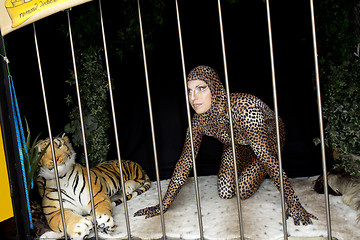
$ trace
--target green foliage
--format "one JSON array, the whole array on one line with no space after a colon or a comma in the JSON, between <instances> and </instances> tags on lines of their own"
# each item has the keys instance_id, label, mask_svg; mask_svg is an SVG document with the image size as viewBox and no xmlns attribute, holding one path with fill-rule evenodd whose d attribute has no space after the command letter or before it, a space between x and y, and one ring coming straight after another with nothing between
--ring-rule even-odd
<instances>
[{"instance_id":1,"label":"green foliage","mask_svg":"<svg viewBox=\"0 0 360 240\"><path fill-rule=\"evenodd\" d=\"M123 61L125 57L137 55L141 58L141 48L137 1L134 0L116 1L116 7L110 2L102 1L103 17L105 31L107 42L107 46L109 53L113 54L118 61ZM77 46L83 52L87 52L90 54L96 49L103 46L102 34L100 22L100 15L98 5L95 1L94 3L84 4L75 8L71 11L72 27L73 36ZM165 13L165 0L153 0L151 1L140 1L141 7L142 18L144 25L144 35L147 52L155 49L153 44L155 33L164 23ZM67 34L68 28L66 24L62 27L64 34Z\"/></svg>"},{"instance_id":2,"label":"green foliage","mask_svg":"<svg viewBox=\"0 0 360 240\"><path fill-rule=\"evenodd\" d=\"M358 41L354 34L355 25L354 18L354 11L355 1L343 0L323 0L314 2L314 7L316 22L318 52L320 65L325 71L333 65L339 65L348 60L353 55L354 47Z\"/></svg>"},{"instance_id":3,"label":"green foliage","mask_svg":"<svg viewBox=\"0 0 360 240\"><path fill-rule=\"evenodd\" d=\"M355 47L360 40L356 38L354 28L359 27L354 20L354 8L357 1L341 0L323 0L314 2L316 21L318 51L323 107L323 113L325 129L325 145L332 151L338 167L343 167L349 174L360 176L360 163L356 155L360 155L360 72L360 63L359 58L354 58ZM315 143L319 142L319 139L314 139Z\"/></svg>"},{"instance_id":4,"label":"green foliage","mask_svg":"<svg viewBox=\"0 0 360 240\"><path fill-rule=\"evenodd\" d=\"M110 121L108 109L108 91L109 91L106 71L102 68L101 59L97 58L98 54L93 54L79 53L77 68L82 110L83 112L84 124L89 163L92 167L93 166L106 159L110 144L109 145L108 133L110 126ZM71 135L74 146L78 147L83 146L83 142L78 103L76 92L74 92L66 97L66 101L71 108L72 108L69 114L70 123L65 126L65 132ZM72 78L66 81L71 85L75 84L74 74L72 74ZM80 162L85 163L85 156L79 154L80 158Z\"/></svg>"},{"instance_id":5,"label":"green foliage","mask_svg":"<svg viewBox=\"0 0 360 240\"><path fill-rule=\"evenodd\" d=\"M110 44L110 47L115 54L119 61L123 61L127 57L132 57L135 55L142 57L140 41L140 34L138 14L138 7L136 1L122 1L117 3L117 8L107 12L115 15L118 17L107 19L107 26L116 26L110 31L114 31L114 35ZM151 51L154 50L154 40L156 33L164 23L166 17L165 15L166 1L162 0L155 0L151 1L140 1L140 5L143 25L143 30L147 52L151 54Z\"/></svg>"},{"instance_id":6,"label":"green foliage","mask_svg":"<svg viewBox=\"0 0 360 240\"><path fill-rule=\"evenodd\" d=\"M106 71L103 67L104 62L103 58L104 54L102 50L103 44L100 22L100 16L97 4L93 2L74 8L71 12L71 21L74 44L77 51L76 55L77 59L77 68L84 121L89 163L93 166L106 159L109 148L109 133L110 123L108 103L108 84ZM128 57L136 56L141 57L140 32L139 27L137 1L124 1L117 1L115 9L112 3L106 2L102 3L104 26L106 34L108 52L115 61L115 65L122 65ZM154 0L152 1L141 1L142 16L144 24L144 29L147 52L154 49L153 38L154 34L164 22L163 11L165 7L165 0ZM83 146L83 142L79 116L78 102L74 91L65 98L71 109L69 115L70 122L65 126L65 132L71 135L75 147ZM70 79L66 82L73 86L75 82L73 71ZM78 154L80 157L80 162L84 163L84 154ZM62 27L64 34L67 34L67 25Z\"/></svg>"},{"instance_id":7,"label":"green foliage","mask_svg":"<svg viewBox=\"0 0 360 240\"><path fill-rule=\"evenodd\" d=\"M338 164L344 166L347 171L354 175L360 176L360 172L355 163L360 167L360 161L352 157L347 157L351 154L360 156L360 62L359 58L357 58L350 62L345 62L339 66L332 66L326 78L327 83L324 87L323 104L323 112L325 123L325 137L326 145L336 153Z\"/></svg>"},{"instance_id":8,"label":"green foliage","mask_svg":"<svg viewBox=\"0 0 360 240\"><path fill-rule=\"evenodd\" d=\"M23 152L25 169L26 175L27 189L31 189L32 184L33 180L35 180L37 176L38 170L38 164L40 160L44 154L49 145L46 146L44 150L40 153L38 151L38 147L37 149L36 144L40 135L40 134L36 137L34 141L31 143L31 135L29 127L27 122L26 121L27 130L28 136L27 134L26 143L26 150L24 147Z\"/></svg>"}]
</instances>

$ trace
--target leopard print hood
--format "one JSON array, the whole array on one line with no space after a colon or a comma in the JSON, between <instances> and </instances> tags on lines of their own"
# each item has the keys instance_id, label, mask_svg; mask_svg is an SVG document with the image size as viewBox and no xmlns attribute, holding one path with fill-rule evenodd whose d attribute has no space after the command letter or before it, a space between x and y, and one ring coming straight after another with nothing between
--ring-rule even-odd
<instances>
[{"instance_id":1,"label":"leopard print hood","mask_svg":"<svg viewBox=\"0 0 360 240\"><path fill-rule=\"evenodd\" d=\"M226 92L220 80L219 75L216 70L208 66L201 65L192 69L188 75L187 81L200 80L204 81L209 87L212 96L210 109L206 112L199 115L202 115L210 120L217 120L220 116L224 116L227 111L227 103L226 98L227 100Z\"/></svg>"}]
</instances>

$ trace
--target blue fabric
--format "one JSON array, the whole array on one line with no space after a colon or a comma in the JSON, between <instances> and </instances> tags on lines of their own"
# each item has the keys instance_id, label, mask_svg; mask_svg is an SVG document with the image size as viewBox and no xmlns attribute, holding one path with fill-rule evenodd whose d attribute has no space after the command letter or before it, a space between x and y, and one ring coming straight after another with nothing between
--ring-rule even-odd
<instances>
[{"instance_id":1,"label":"blue fabric","mask_svg":"<svg viewBox=\"0 0 360 240\"><path fill-rule=\"evenodd\" d=\"M10 74L8 77L9 78L9 82L11 99L14 120L16 133L18 147L22 171L25 190L27 205L30 223L30 227L33 228L31 213L29 196L29 192L27 187L26 170L25 172L24 160L23 149L25 149L25 153L28 154L26 144L23 128L19 109L16 95L12 77ZM28 167L30 172L30 164ZM32 186L33 182L32 184L31 182L31 188Z\"/></svg>"}]
</instances>

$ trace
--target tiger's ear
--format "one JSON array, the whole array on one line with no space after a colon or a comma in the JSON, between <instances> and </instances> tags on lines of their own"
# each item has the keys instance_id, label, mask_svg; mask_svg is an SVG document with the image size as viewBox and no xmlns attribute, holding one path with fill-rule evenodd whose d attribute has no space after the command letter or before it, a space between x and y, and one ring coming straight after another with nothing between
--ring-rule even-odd
<instances>
[{"instance_id":1,"label":"tiger's ear","mask_svg":"<svg viewBox=\"0 0 360 240\"><path fill-rule=\"evenodd\" d=\"M64 133L62 136L62 137L64 141L64 142L69 143L70 141L67 135L66 137Z\"/></svg>"},{"instance_id":2,"label":"tiger's ear","mask_svg":"<svg viewBox=\"0 0 360 240\"><path fill-rule=\"evenodd\" d=\"M36 143L35 147L38 149L39 153L43 148L43 146L42 146L45 141L46 140L40 140Z\"/></svg>"}]
</instances>

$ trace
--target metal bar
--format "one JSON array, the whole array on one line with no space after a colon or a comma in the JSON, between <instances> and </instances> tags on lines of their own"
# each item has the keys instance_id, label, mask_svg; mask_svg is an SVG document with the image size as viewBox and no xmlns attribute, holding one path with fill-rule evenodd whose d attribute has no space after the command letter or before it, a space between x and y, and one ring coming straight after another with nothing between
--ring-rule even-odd
<instances>
[{"instance_id":1,"label":"metal bar","mask_svg":"<svg viewBox=\"0 0 360 240\"><path fill-rule=\"evenodd\" d=\"M198 215L199 227L200 235L200 239L204 239L204 236L201 209L200 198L198 183L198 180L196 168L194 149L191 120L190 107L188 94L188 90L186 78L186 74L184 56L182 38L180 20L178 2L179 1L175 0L176 6L177 19L178 29L179 38L181 54L182 65L183 75L185 93L187 112L188 122L189 132L191 147L192 156L193 168L194 176L195 190L195 194L197 205Z\"/></svg>"},{"instance_id":2,"label":"metal bar","mask_svg":"<svg viewBox=\"0 0 360 240\"><path fill-rule=\"evenodd\" d=\"M153 147L155 165L156 175L158 190L159 204L160 208L161 220L163 239L166 240L166 234L163 207L161 189L158 162L155 134L154 127L153 115L150 90L148 75L145 44L144 39L142 21L140 5L140 1L138 0L137 1L138 6L139 24L141 36L142 47L144 66L146 82L147 92L149 111L152 137Z\"/></svg>"},{"instance_id":3,"label":"metal bar","mask_svg":"<svg viewBox=\"0 0 360 240\"><path fill-rule=\"evenodd\" d=\"M110 98L111 107L113 120L114 129L116 145L118 161L119 162L120 178L123 200L124 210L126 226L128 237L129 240L131 239L131 232L129 216L127 203L126 198L125 188L124 177L122 173L123 172L121 156L120 151L120 145L118 136L117 123L116 119L114 103L113 96L111 80L109 67L107 50L107 46L105 37L105 33L103 21L103 17L101 4L101 0L99 0L100 20L101 20L102 34L103 39L104 49L108 78L108 82Z\"/></svg>"},{"instance_id":4,"label":"metal bar","mask_svg":"<svg viewBox=\"0 0 360 240\"><path fill-rule=\"evenodd\" d=\"M53 138L51 128L49 115L48 110L46 95L44 84L44 81L42 71L41 63L38 45L35 23L33 23L33 27L35 44L37 56L39 70L42 89L44 105L47 123L50 142L51 149L52 153L52 158L54 166L54 171L56 180L56 184L58 193L60 210L61 213L62 223L64 231L64 236L65 240L69 239L68 238L66 230L66 226L65 219L63 203L60 186L57 164L55 155L55 151L53 142Z\"/></svg>"},{"instance_id":5,"label":"metal bar","mask_svg":"<svg viewBox=\"0 0 360 240\"><path fill-rule=\"evenodd\" d=\"M67 11L68 27L70 41L72 56L74 72L74 74L76 86L77 97L79 110L80 121L82 133L82 137L84 149L85 161L87 173L88 183L89 192L91 205L92 210L91 213L93 220L95 239L98 240L98 231L96 221L96 217L94 201L93 196L93 191L91 183L91 174L88 159L88 155L86 141L84 122L81 101L79 86L76 62L73 43L72 32L71 28L70 15L69 11Z\"/></svg>"},{"instance_id":6,"label":"metal bar","mask_svg":"<svg viewBox=\"0 0 360 240\"><path fill-rule=\"evenodd\" d=\"M313 0L310 0L311 20L312 27L313 43L314 60L315 66L316 81L317 97L318 110L321 145L322 163L323 170L324 192L325 200L327 225L328 239L330 240L332 239L331 226L330 208L329 197L328 187L327 170L326 164L325 147L324 135L323 120L322 112L321 95L320 87L319 70L318 59L317 48L316 35L315 22L314 11Z\"/></svg>"},{"instance_id":7,"label":"metal bar","mask_svg":"<svg viewBox=\"0 0 360 240\"><path fill-rule=\"evenodd\" d=\"M223 27L222 16L221 5L220 0L218 0L218 6L219 16L220 28L221 36L222 48L223 58L225 77L226 89L227 97L227 101L229 116L230 131L231 135L232 146L232 150L234 165L235 176L236 186L236 195L237 199L238 213L240 228L240 235L242 240L245 240L242 218L241 202L240 195L239 184L239 180L237 166L236 153L234 136L233 125L230 96L229 85L228 77L227 64L225 46Z\"/></svg>"},{"instance_id":8,"label":"metal bar","mask_svg":"<svg viewBox=\"0 0 360 240\"><path fill-rule=\"evenodd\" d=\"M287 240L288 238L287 229L285 199L284 191L283 174L282 162L281 151L280 133L279 126L279 116L278 112L277 93L276 87L275 68L274 63L273 44L272 35L271 22L270 9L269 0L266 0L267 18L269 38L271 65L272 78L273 94L274 107L276 127L277 139L278 159L279 163L280 185L281 199L282 217L283 229L284 239Z\"/></svg>"}]
</instances>

